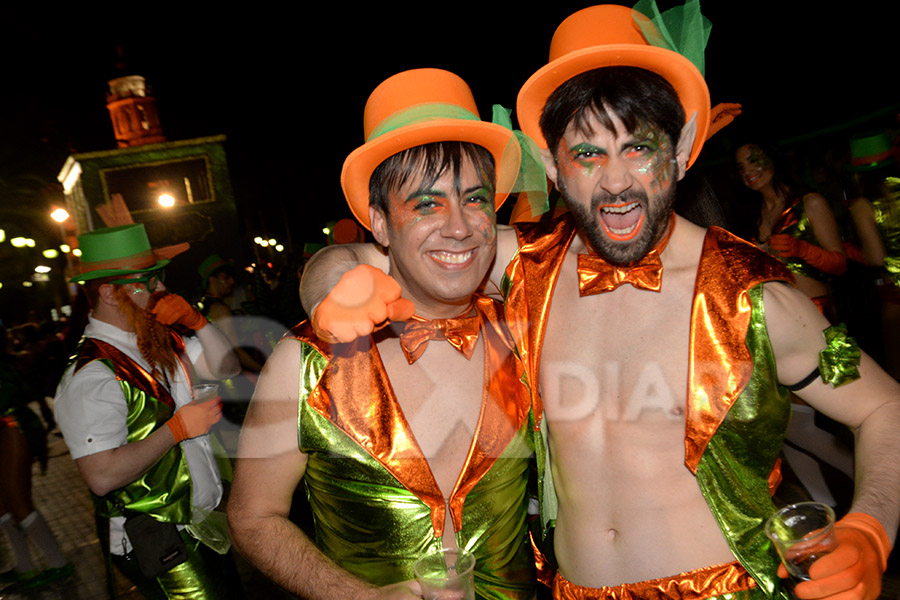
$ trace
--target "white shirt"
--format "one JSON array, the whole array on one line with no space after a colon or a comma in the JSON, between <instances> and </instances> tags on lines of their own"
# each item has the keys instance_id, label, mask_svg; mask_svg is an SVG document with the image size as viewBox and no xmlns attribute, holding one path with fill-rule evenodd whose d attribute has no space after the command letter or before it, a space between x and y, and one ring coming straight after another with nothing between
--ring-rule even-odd
<instances>
[{"instance_id":1,"label":"white shirt","mask_svg":"<svg viewBox=\"0 0 900 600\"><path fill-rule=\"evenodd\" d=\"M57 389L54 406L55 417L71 454L74 459L119 447L127 443L127 419L128 407L122 390L113 372L99 361L93 361L73 375L74 365L67 369ZM219 505L223 494L221 480L208 434L180 442L191 475L194 519L201 519ZM137 348L136 335L105 322L90 317L84 335L113 345L148 371L152 370ZM176 409L192 401L190 384L181 369L176 369L176 373L166 387L175 401ZM113 554L124 554L132 550L123 529L124 517L115 517L110 520L110 549ZM202 354L201 343L194 337L185 337L185 349L190 362L195 363Z\"/></svg>"}]
</instances>

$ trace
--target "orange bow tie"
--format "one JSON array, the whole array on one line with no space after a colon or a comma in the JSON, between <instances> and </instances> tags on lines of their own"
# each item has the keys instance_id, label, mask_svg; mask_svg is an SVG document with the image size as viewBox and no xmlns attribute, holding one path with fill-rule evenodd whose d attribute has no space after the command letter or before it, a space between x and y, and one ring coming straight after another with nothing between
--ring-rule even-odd
<instances>
[{"instance_id":1,"label":"orange bow tie","mask_svg":"<svg viewBox=\"0 0 900 600\"><path fill-rule=\"evenodd\" d=\"M594 254L578 254L577 268L580 296L587 296L612 291L625 283L630 284L636 288L649 290L657 292L661 291L661 283L663 267L660 256L666 246L674 228L674 216L666 234L659 244L640 260L626 265L619 265L613 264Z\"/></svg>"},{"instance_id":2,"label":"orange bow tie","mask_svg":"<svg viewBox=\"0 0 900 600\"><path fill-rule=\"evenodd\" d=\"M472 356L479 334L481 322L481 315L475 311L467 316L429 320L414 315L406 324L400 336L400 344L409 364L413 364L424 352L430 339L447 341L468 359Z\"/></svg>"}]
</instances>

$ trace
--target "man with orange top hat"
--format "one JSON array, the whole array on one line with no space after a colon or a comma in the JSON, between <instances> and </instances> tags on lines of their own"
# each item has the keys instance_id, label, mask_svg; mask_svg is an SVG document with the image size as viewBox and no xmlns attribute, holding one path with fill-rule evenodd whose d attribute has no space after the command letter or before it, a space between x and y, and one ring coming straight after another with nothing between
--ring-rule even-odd
<instances>
[{"instance_id":1,"label":"man with orange top hat","mask_svg":"<svg viewBox=\"0 0 900 600\"><path fill-rule=\"evenodd\" d=\"M506 267L502 288L510 327L548 431L552 479L558 501L554 542L558 571L552 589L557 598L635 598L788 597L777 556L762 527L775 508L769 494L778 481L777 458L790 414L790 389L816 409L849 426L856 434L857 486L851 513L837 521L838 548L811 565L810 578L794 588L799 598L876 598L900 515L900 437L900 388L838 328L832 328L808 299L791 285L791 275L763 252L721 230L701 228L673 213L674 187L698 155L707 136L730 116L710 109L709 92L698 65L709 27L695 2L660 16L652 0L633 10L615 5L592 6L567 18L553 36L549 63L530 78L518 94L517 115L523 130L542 148L548 175L563 195L569 213L548 222L499 234L497 266ZM312 321L344 336L346 319L331 320L332 295L319 305ZM369 248L347 249L356 260L378 263ZM324 294L316 289L303 292L308 309ZM319 285L309 265L304 284ZM351 329L365 330L363 319L355 319ZM693 61L682 55L694 42ZM328 269L320 256L317 278Z\"/></svg>"},{"instance_id":2,"label":"man with orange top hat","mask_svg":"<svg viewBox=\"0 0 900 600\"><path fill-rule=\"evenodd\" d=\"M446 547L463 549L476 557L474 583L476 598L528 599L536 594L535 567L526 524L529 501L527 492L533 454L531 401L505 327L500 303L478 293L496 253L496 206L503 202L516 180L520 162L519 144L510 128L480 120L470 89L460 77L439 69L415 69L392 76L378 86L368 99L365 114L366 143L347 156L341 183L352 212L384 249L391 278L375 269L360 269L341 282L335 294L353 299L368 295L361 290L378 288L390 296L369 304L377 311L394 299L389 312L371 317L399 321L347 344L332 344L316 336L309 321L299 324L283 339L265 365L244 424L228 515L234 543L260 570L290 592L312 599L421 598L412 567L419 556ZM293 492L302 479L311 505L315 530L312 541L288 519Z\"/></svg>"},{"instance_id":3,"label":"man with orange top hat","mask_svg":"<svg viewBox=\"0 0 900 600\"><path fill-rule=\"evenodd\" d=\"M168 292L163 282L164 268L181 248L151 249L143 224L130 224L93 231L79 236L81 273L71 279L83 284L91 305L90 319L77 352L59 384L54 405L56 418L75 463L95 498L99 539L108 559L134 583L145 597L224 598L239 596L239 586L229 585L218 571L230 565L220 554L227 551L227 530L214 511L222 499L223 489L208 431L221 417L221 398L194 403L192 388L193 373L212 380L235 375L239 365L225 337L182 297ZM164 527L176 546L179 537L186 550L169 563L158 560L168 551L155 554L152 561L139 557L152 533L131 529L125 519L133 523L145 519L153 528ZM111 575L109 571L110 593L114 596Z\"/></svg>"}]
</instances>

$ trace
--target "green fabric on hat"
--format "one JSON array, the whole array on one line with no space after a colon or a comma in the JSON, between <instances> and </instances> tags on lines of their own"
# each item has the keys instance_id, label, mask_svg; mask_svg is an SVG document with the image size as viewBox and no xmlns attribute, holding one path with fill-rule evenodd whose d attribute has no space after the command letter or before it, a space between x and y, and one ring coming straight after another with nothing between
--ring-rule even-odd
<instances>
[{"instance_id":1,"label":"green fabric on hat","mask_svg":"<svg viewBox=\"0 0 900 600\"><path fill-rule=\"evenodd\" d=\"M712 26L710 21L701 14L699 0L689 0L682 6L677 6L661 13L655 0L638 0L633 10L647 17L651 23L636 17L635 21L639 25L644 36L651 45L677 52L690 60L697 68L701 74L705 76L705 49Z\"/></svg>"}]
</instances>

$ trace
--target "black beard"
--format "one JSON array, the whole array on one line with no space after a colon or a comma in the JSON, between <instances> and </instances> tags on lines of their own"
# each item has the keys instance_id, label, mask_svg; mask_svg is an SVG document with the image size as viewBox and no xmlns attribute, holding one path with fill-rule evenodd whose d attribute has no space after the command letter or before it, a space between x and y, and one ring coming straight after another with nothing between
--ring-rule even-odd
<instances>
[{"instance_id":1,"label":"black beard","mask_svg":"<svg viewBox=\"0 0 900 600\"><path fill-rule=\"evenodd\" d=\"M630 190L623 194L616 196L603 192L592 196L590 210L574 201L568 194L563 183L559 182L558 186L562 197L574 220L579 232L585 236L595 254L607 261L616 264L628 264L642 259L662 240L669 225L675 202L675 187L673 186L662 196L656 197L656 202L652 206L643 190ZM639 202L644 213L642 229L635 238L627 242L617 242L610 239L599 222L599 206L616 203L617 198L624 203Z\"/></svg>"}]
</instances>

